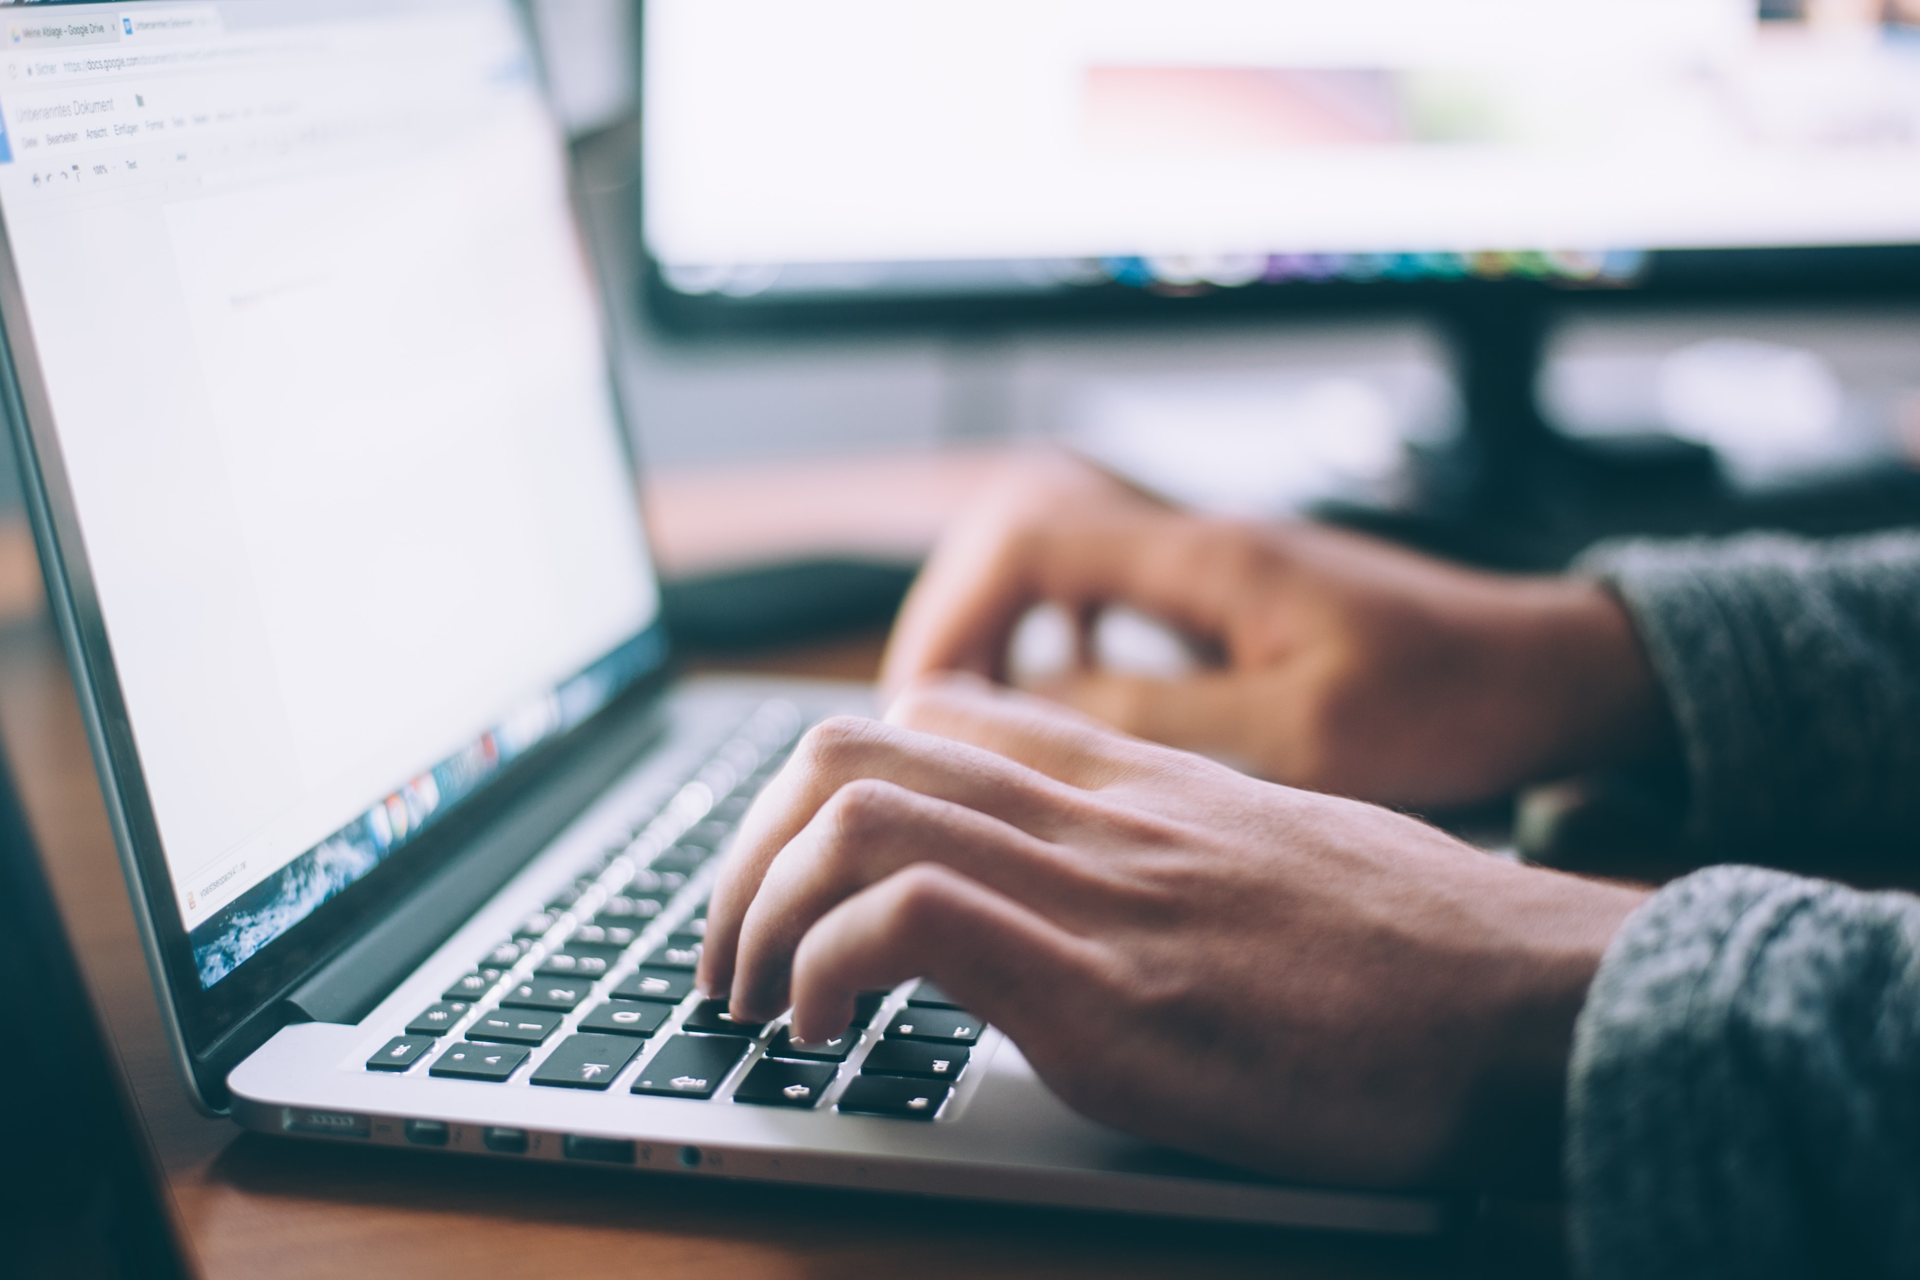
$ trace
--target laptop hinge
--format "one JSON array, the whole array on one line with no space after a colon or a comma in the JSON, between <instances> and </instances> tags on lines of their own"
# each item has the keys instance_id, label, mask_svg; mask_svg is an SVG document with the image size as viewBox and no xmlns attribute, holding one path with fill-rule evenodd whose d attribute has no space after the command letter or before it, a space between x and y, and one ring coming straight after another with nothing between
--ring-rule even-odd
<instances>
[{"instance_id":1,"label":"laptop hinge","mask_svg":"<svg viewBox=\"0 0 1920 1280\"><path fill-rule=\"evenodd\" d=\"M549 775L477 833L464 850L287 995L284 1002L294 1016L287 1019L349 1024L359 1022L598 796L613 784L661 734L666 724L657 698L650 698L624 716L616 713L591 742L582 742Z\"/></svg>"}]
</instances>

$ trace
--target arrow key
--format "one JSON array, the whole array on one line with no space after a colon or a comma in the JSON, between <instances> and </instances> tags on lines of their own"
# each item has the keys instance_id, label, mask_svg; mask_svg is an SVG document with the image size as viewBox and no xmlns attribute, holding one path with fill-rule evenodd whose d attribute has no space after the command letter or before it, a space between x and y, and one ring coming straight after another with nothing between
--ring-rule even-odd
<instances>
[{"instance_id":1,"label":"arrow key","mask_svg":"<svg viewBox=\"0 0 1920 1280\"><path fill-rule=\"evenodd\" d=\"M933 1120L952 1091L952 1086L939 1082L862 1074L850 1083L838 1102L838 1111L925 1121Z\"/></svg>"},{"instance_id":2,"label":"arrow key","mask_svg":"<svg viewBox=\"0 0 1920 1280\"><path fill-rule=\"evenodd\" d=\"M778 1061L763 1058L748 1073L732 1094L734 1101L759 1105L799 1108L815 1107L834 1077L836 1069L833 1064Z\"/></svg>"},{"instance_id":3,"label":"arrow key","mask_svg":"<svg viewBox=\"0 0 1920 1280\"><path fill-rule=\"evenodd\" d=\"M659 1052L641 1068L630 1092L637 1094L689 1098L708 1099L744 1056L751 1045L748 1039L735 1036L676 1035L667 1041Z\"/></svg>"},{"instance_id":4,"label":"arrow key","mask_svg":"<svg viewBox=\"0 0 1920 1280\"><path fill-rule=\"evenodd\" d=\"M605 1090L641 1047L631 1038L590 1034L576 1034L562 1041L530 1077L530 1082L536 1085L593 1090Z\"/></svg>"}]
</instances>

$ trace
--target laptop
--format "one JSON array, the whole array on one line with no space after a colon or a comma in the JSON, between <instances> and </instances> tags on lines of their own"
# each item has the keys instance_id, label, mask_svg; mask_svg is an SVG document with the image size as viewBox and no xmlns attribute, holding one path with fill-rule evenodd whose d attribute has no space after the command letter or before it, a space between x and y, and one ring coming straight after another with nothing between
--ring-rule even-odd
<instances>
[{"instance_id":1,"label":"laptop","mask_svg":"<svg viewBox=\"0 0 1920 1280\"><path fill-rule=\"evenodd\" d=\"M866 687L734 679L675 680L607 346L602 300L575 215L567 152L539 83L526 15L506 0L157 0L11 9L0 59L0 311L7 347L0 388L29 489L29 506L177 1066L198 1106L291 1140L431 1148L482 1159L580 1162L620 1173L756 1179L1303 1226L1420 1234L1441 1226L1445 1205L1425 1197L1281 1184L1164 1151L1075 1115L1042 1085L1014 1045L924 982L868 994L855 1024L825 1047L794 1044L782 1024L743 1026L691 992L709 885L741 814L811 722L873 707Z\"/></svg>"},{"instance_id":2,"label":"laptop","mask_svg":"<svg viewBox=\"0 0 1920 1280\"><path fill-rule=\"evenodd\" d=\"M19 1038L0 1062L0 1085L11 1098L33 1101L0 1110L0 1151L7 1152L16 1172L0 1202L0 1237L5 1239L6 1274L19 1280L50 1280L81 1276L110 1280L182 1280L195 1272L176 1227L170 1198L125 1076L83 979L12 786L6 762L0 757L0 963L9 980L0 986L0 1022L34 1032Z\"/></svg>"}]
</instances>

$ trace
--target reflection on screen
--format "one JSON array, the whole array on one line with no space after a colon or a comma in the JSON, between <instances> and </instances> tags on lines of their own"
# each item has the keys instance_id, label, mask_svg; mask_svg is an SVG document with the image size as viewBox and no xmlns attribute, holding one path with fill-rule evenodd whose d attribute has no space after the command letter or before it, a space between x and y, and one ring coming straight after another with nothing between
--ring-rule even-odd
<instances>
[{"instance_id":1,"label":"reflection on screen","mask_svg":"<svg viewBox=\"0 0 1920 1280\"><path fill-rule=\"evenodd\" d=\"M650 626L657 604L607 378L594 290L571 220L562 157L508 0L417 0L374 8L279 0L234 5L35 7L0 50L1 204L95 589L179 907L208 986L426 828L518 754L580 720L662 656Z\"/></svg>"},{"instance_id":2,"label":"reflection on screen","mask_svg":"<svg viewBox=\"0 0 1920 1280\"><path fill-rule=\"evenodd\" d=\"M1763 15L1750 0L1197 0L982 0L897 6L878 0L662 0L647 7L646 239L670 286L689 294L1050 288L1100 283L1237 286L1263 281L1523 275L1607 284L1631 280L1653 249L1920 243L1920 31L1898 20L1920 5L1774 0Z\"/></svg>"}]
</instances>

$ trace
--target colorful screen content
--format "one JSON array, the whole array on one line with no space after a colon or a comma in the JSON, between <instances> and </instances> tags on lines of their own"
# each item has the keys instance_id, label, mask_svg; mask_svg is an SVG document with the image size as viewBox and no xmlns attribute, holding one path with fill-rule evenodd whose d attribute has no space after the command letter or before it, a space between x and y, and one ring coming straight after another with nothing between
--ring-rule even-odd
<instances>
[{"instance_id":1,"label":"colorful screen content","mask_svg":"<svg viewBox=\"0 0 1920 1280\"><path fill-rule=\"evenodd\" d=\"M642 634L549 694L538 697L428 770L405 782L319 843L250 888L189 934L202 986L209 988L271 941L358 880L499 773L510 762L585 720L665 658L665 637L657 630Z\"/></svg>"},{"instance_id":2,"label":"colorful screen content","mask_svg":"<svg viewBox=\"0 0 1920 1280\"><path fill-rule=\"evenodd\" d=\"M41 386L175 900L204 985L212 986L433 825L522 754L583 720L664 658L655 586L606 367L597 296L570 207L563 153L509 0L413 0L375 5L262 0L235 4L38 6L10 10L0 51L0 203L19 291L6 316L15 359Z\"/></svg>"},{"instance_id":3,"label":"colorful screen content","mask_svg":"<svg viewBox=\"0 0 1920 1280\"><path fill-rule=\"evenodd\" d=\"M1656 250L1920 244L1920 25L1920 3L1721 0L1248 0L942 0L906 6L871 0L655 0L646 7L645 240L667 286L684 294L744 299L882 292L936 294L1124 285L1167 290L1349 281L1525 277L1601 286L1632 284Z\"/></svg>"}]
</instances>

